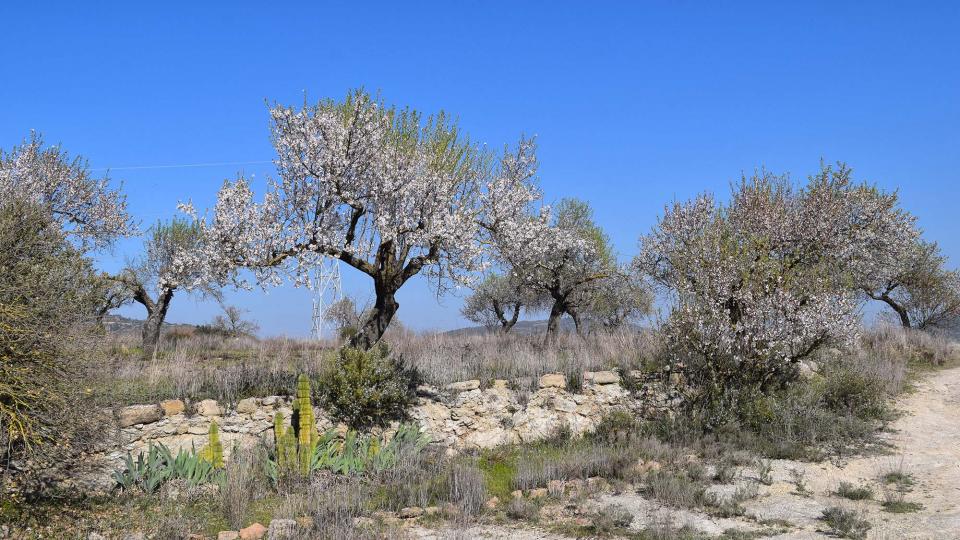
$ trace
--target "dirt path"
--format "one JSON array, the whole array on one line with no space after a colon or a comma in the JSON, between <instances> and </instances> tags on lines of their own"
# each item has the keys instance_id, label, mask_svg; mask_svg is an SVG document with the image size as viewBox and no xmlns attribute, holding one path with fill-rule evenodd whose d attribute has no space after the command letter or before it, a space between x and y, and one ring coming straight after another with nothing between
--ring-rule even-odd
<instances>
[{"instance_id":1,"label":"dirt path","mask_svg":"<svg viewBox=\"0 0 960 540\"><path fill-rule=\"evenodd\" d=\"M893 431L884 438L895 447L892 455L857 458L839 466L829 463L807 464L785 461L774 463L774 478L780 482L761 490L759 498L745 505L750 513L760 518L784 519L798 526L799 530L782 535L776 538L818 538L824 525L816 520L824 507L837 505L862 511L872 526L868 538L887 539L960 539L960 367L925 375L917 384L915 390L899 399L898 406L904 413L891 427ZM910 475L914 483L904 500L924 505L920 510L908 513L889 513L881 507L885 491L892 491L879 477L890 471L901 471ZM841 481L872 488L875 494L872 501L855 502L832 495ZM805 471L806 486L814 494L806 498L793 495L794 487L789 481L792 468Z\"/></svg>"}]
</instances>

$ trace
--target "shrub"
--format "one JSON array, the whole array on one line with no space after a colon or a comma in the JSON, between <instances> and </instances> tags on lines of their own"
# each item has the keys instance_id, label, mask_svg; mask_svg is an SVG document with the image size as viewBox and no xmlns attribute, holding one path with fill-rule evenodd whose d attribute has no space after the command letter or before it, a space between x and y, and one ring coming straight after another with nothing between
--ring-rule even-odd
<instances>
[{"instance_id":1,"label":"shrub","mask_svg":"<svg viewBox=\"0 0 960 540\"><path fill-rule=\"evenodd\" d=\"M838 413L851 415L865 420L876 419L883 419L889 416L889 409L886 402L889 397L881 381L868 376L863 372L837 362L831 362L826 365L823 371L823 386L822 397L824 405L831 410Z\"/></svg>"},{"instance_id":2,"label":"shrub","mask_svg":"<svg viewBox=\"0 0 960 540\"><path fill-rule=\"evenodd\" d=\"M632 524L634 517L630 511L619 505L608 505L597 511L592 517L592 523L595 531L602 534L608 534L620 529L628 528Z\"/></svg>"},{"instance_id":3,"label":"shrub","mask_svg":"<svg viewBox=\"0 0 960 540\"><path fill-rule=\"evenodd\" d=\"M527 521L531 521L537 518L539 510L538 506L532 501L522 498L514 498L507 504L505 512L512 519Z\"/></svg>"},{"instance_id":4,"label":"shrub","mask_svg":"<svg viewBox=\"0 0 960 540\"><path fill-rule=\"evenodd\" d=\"M706 491L706 486L700 481L691 478L683 473L666 470L658 470L646 475L644 484L640 491L644 494L667 505L679 508L698 508L714 503L713 499Z\"/></svg>"},{"instance_id":5,"label":"shrub","mask_svg":"<svg viewBox=\"0 0 960 540\"><path fill-rule=\"evenodd\" d=\"M628 443L640 434L640 423L633 414L626 410L621 409L617 409L605 415L600 421L592 434L592 438L608 444L621 443Z\"/></svg>"},{"instance_id":6,"label":"shrub","mask_svg":"<svg viewBox=\"0 0 960 540\"><path fill-rule=\"evenodd\" d=\"M238 451L234 452L224 470L223 479L219 491L220 502L224 516L231 527L237 529L243 526L252 502L258 491L258 486L263 484L263 475L262 468L258 462L263 457L259 449L252 451Z\"/></svg>"},{"instance_id":7,"label":"shrub","mask_svg":"<svg viewBox=\"0 0 960 540\"><path fill-rule=\"evenodd\" d=\"M867 531L871 528L871 524L867 521L857 512L836 506L827 508L823 511L820 519L826 523L836 535L845 538L856 540L861 540L866 538Z\"/></svg>"},{"instance_id":8,"label":"shrub","mask_svg":"<svg viewBox=\"0 0 960 540\"><path fill-rule=\"evenodd\" d=\"M418 377L415 371L406 367L402 360L389 355L385 345L381 344L368 351L346 347L340 351L339 361L320 378L318 391L324 406L334 420L343 422L355 429L363 429L387 424L391 421L405 418L409 407L414 403Z\"/></svg>"},{"instance_id":9,"label":"shrub","mask_svg":"<svg viewBox=\"0 0 960 540\"><path fill-rule=\"evenodd\" d=\"M81 370L79 361L90 356L94 315L104 286L94 271L89 258L71 244L47 211L37 206L5 197L0 203L0 472L6 481L12 481L13 492L41 490L49 478L69 465L72 458L86 450L102 432L97 425L101 419L79 404L82 386L73 383Z\"/></svg>"}]
</instances>

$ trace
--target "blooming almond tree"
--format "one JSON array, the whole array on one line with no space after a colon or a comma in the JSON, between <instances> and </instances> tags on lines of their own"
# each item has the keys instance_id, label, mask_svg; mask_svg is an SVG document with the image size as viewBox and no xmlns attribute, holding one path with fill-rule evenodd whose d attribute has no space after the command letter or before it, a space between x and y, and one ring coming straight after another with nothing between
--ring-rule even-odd
<instances>
[{"instance_id":1,"label":"blooming almond tree","mask_svg":"<svg viewBox=\"0 0 960 540\"><path fill-rule=\"evenodd\" d=\"M790 380L795 374L793 364L828 343L845 343L855 336L859 323L856 283L888 261L902 255L903 235L912 235L909 218L896 210L895 195L881 193L873 187L852 183L850 169L840 166L837 170L826 166L803 187L796 187L786 178L763 172L735 186L729 205L718 204L710 194L670 206L651 233L641 238L642 249L634 264L674 299L675 306L666 325L668 339L679 360L688 361L705 386L720 389L742 384L763 388Z\"/></svg>"},{"instance_id":2,"label":"blooming almond tree","mask_svg":"<svg viewBox=\"0 0 960 540\"><path fill-rule=\"evenodd\" d=\"M868 298L886 303L896 314L903 327L923 329L934 327L948 328L956 324L960 318L960 271L947 269L945 257L937 244L916 238L912 245L903 250L901 259L891 263L885 272L869 276L862 283L862 289Z\"/></svg>"},{"instance_id":3,"label":"blooming almond tree","mask_svg":"<svg viewBox=\"0 0 960 540\"><path fill-rule=\"evenodd\" d=\"M528 224L518 231L515 227L508 230L516 236L507 236L498 246L498 253L524 287L543 297L542 304L550 306L545 342L554 340L559 330L559 320L565 313L573 319L579 333L582 329L581 310L588 307L606 280L616 273L616 260L606 235L593 221L592 211L587 203L574 199L563 199L555 210L546 208L538 214L528 215Z\"/></svg>"},{"instance_id":4,"label":"blooming almond tree","mask_svg":"<svg viewBox=\"0 0 960 540\"><path fill-rule=\"evenodd\" d=\"M602 328L609 331L619 329L637 321L643 316L651 313L653 297L649 289L638 274L625 267L618 267L610 276L602 281L602 286L595 288L591 293L591 297L583 311L586 318L591 324L591 328L595 327Z\"/></svg>"},{"instance_id":5,"label":"blooming almond tree","mask_svg":"<svg viewBox=\"0 0 960 540\"><path fill-rule=\"evenodd\" d=\"M33 132L30 138L7 153L0 150L0 201L18 201L36 204L49 213L53 224L58 226L83 248L103 248L119 236L129 236L135 234L135 227L127 211L125 197L119 189L110 189L108 177L92 178L86 161L80 157L72 158L58 146L44 147L42 136Z\"/></svg>"},{"instance_id":6,"label":"blooming almond tree","mask_svg":"<svg viewBox=\"0 0 960 540\"><path fill-rule=\"evenodd\" d=\"M154 356L159 340L162 327L175 292L182 287L220 300L220 292L215 283L209 280L200 267L191 265L187 262L197 256L197 252L201 247L201 228L194 222L176 218L168 222L159 222L149 230L145 244L146 252L145 257L137 263L129 265L119 274L110 278L124 288L129 298L143 306L148 313L142 327L142 343L144 356Z\"/></svg>"},{"instance_id":7,"label":"blooming almond tree","mask_svg":"<svg viewBox=\"0 0 960 540\"><path fill-rule=\"evenodd\" d=\"M255 202L250 185L244 178L223 185L210 221L201 220L206 251L191 262L203 266L209 276L237 278L238 268L252 268L260 284L279 284L284 274L292 274L298 285L309 285L309 274L322 257L333 257L371 277L376 299L351 345L368 348L378 341L399 308L395 294L408 279L422 273L440 293L452 286L468 285L485 265L482 248L496 232L520 226L520 217L539 193L531 181L536 164L532 142L523 140L494 167L489 153L466 138L444 112L428 118L410 109L391 108L362 91L353 91L342 101L325 100L299 110L278 106L271 110L273 140L279 177L271 181L262 202Z\"/></svg>"},{"instance_id":8,"label":"blooming almond tree","mask_svg":"<svg viewBox=\"0 0 960 540\"><path fill-rule=\"evenodd\" d=\"M491 273L475 288L473 293L467 297L461 312L468 320L485 326L489 328L499 328L500 332L507 333L511 330L518 320L522 310L539 310L542 297L521 282L513 272L503 275Z\"/></svg>"}]
</instances>

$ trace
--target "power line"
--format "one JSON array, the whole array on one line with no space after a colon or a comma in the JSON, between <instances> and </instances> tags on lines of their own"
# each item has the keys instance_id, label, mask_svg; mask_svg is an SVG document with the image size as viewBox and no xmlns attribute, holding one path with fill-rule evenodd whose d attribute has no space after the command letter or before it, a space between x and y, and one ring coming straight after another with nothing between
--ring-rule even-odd
<instances>
[{"instance_id":1,"label":"power line","mask_svg":"<svg viewBox=\"0 0 960 540\"><path fill-rule=\"evenodd\" d=\"M263 164L274 163L270 160L262 161L228 162L219 162L201 163L174 165L159 165L137 166L109 167L93 168L92 171L104 171L108 170L112 171L127 170L169 169L182 168L212 167L217 166L227 166L244 165Z\"/></svg>"}]
</instances>

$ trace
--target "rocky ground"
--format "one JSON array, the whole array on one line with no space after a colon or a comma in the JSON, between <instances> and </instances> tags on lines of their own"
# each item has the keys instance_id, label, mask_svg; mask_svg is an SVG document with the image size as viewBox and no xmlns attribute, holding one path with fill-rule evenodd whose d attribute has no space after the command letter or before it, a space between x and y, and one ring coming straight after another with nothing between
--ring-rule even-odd
<instances>
[{"instance_id":1,"label":"rocky ground","mask_svg":"<svg viewBox=\"0 0 960 540\"><path fill-rule=\"evenodd\" d=\"M455 532L420 528L411 529L415 536L422 538L491 538L556 539L565 536L546 530L565 519L576 523L577 517L610 504L620 505L634 515L630 529L641 530L668 519L676 527L686 526L708 536L720 536L726 531L737 530L758 536L786 540L836 538L838 534L819 518L825 509L836 506L856 512L870 524L868 539L960 539L960 367L924 375L913 391L901 397L898 407L903 413L883 436L891 448L882 454L859 457L841 462L806 463L786 460L772 460L766 475L756 467L743 468L733 483L711 487L718 495L729 496L738 488L756 487L756 496L742 503L745 512L742 516L722 518L695 511L664 507L639 495L634 490L602 491L565 508L542 507L538 528L511 524L475 527ZM835 494L841 482L870 489L872 496L865 500L851 500ZM906 479L900 486L883 478L893 472ZM884 502L902 501L901 512L891 512Z\"/></svg>"}]
</instances>

